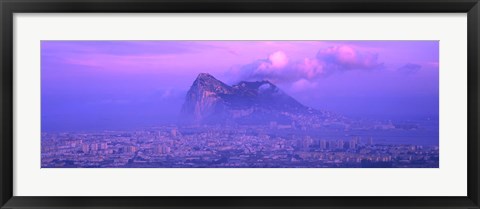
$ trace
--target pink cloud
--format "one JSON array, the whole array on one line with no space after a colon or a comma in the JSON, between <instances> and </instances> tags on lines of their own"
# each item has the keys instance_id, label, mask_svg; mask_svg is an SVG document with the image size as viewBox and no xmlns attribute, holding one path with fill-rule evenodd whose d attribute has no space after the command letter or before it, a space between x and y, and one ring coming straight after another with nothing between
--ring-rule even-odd
<instances>
[{"instance_id":1,"label":"pink cloud","mask_svg":"<svg viewBox=\"0 0 480 209\"><path fill-rule=\"evenodd\" d=\"M69 57L64 59L64 63L75 65L80 65L99 69L108 70L113 70L117 72L123 72L132 71L134 68L137 72L140 70L155 70L156 67L163 66L166 64L171 64L171 58L175 57L172 55L121 55L99 54L89 53L91 54L80 54L76 56ZM175 64L180 65L183 63L172 63Z\"/></svg>"},{"instance_id":2,"label":"pink cloud","mask_svg":"<svg viewBox=\"0 0 480 209\"><path fill-rule=\"evenodd\" d=\"M250 63L230 72L235 75L236 81L245 80L269 80L275 83L291 86L293 90L298 91L315 87L321 78L339 71L352 70L370 70L383 68L383 63L379 63L377 54L365 50L361 50L349 45L338 45L321 49L317 51L316 57L306 57L291 61L284 51L277 51L270 54L267 58L259 59L254 62Z\"/></svg>"},{"instance_id":3,"label":"pink cloud","mask_svg":"<svg viewBox=\"0 0 480 209\"><path fill-rule=\"evenodd\" d=\"M287 55L283 52L282 51L278 51L269 55L268 59L265 60L260 63L255 71L256 74L269 74L274 72L275 71L282 70L288 63L288 59Z\"/></svg>"},{"instance_id":4,"label":"pink cloud","mask_svg":"<svg viewBox=\"0 0 480 209\"><path fill-rule=\"evenodd\" d=\"M335 46L320 50L317 54L317 59L323 62L327 65L333 70L341 70L370 69L377 69L382 67L383 63L378 63L378 54L366 51L361 51L351 46L345 45L341 45L339 46Z\"/></svg>"},{"instance_id":5,"label":"pink cloud","mask_svg":"<svg viewBox=\"0 0 480 209\"><path fill-rule=\"evenodd\" d=\"M310 81L306 79L300 79L292 83L291 87L293 91L303 91L309 89L311 89L317 87L317 83L315 82Z\"/></svg>"},{"instance_id":6,"label":"pink cloud","mask_svg":"<svg viewBox=\"0 0 480 209\"><path fill-rule=\"evenodd\" d=\"M298 68L298 72L302 75L302 77L309 79L312 79L324 73L324 67L322 63L321 63L316 59L305 58L305 59L296 66Z\"/></svg>"},{"instance_id":7,"label":"pink cloud","mask_svg":"<svg viewBox=\"0 0 480 209\"><path fill-rule=\"evenodd\" d=\"M358 61L356 60L358 59L356 51L352 48L347 46L341 46L336 48L338 55L339 62L340 61L346 63L353 64Z\"/></svg>"},{"instance_id":8,"label":"pink cloud","mask_svg":"<svg viewBox=\"0 0 480 209\"><path fill-rule=\"evenodd\" d=\"M280 51L277 51L269 56L269 61L270 61L273 68L283 68L288 64L288 60L287 56L284 52Z\"/></svg>"}]
</instances>

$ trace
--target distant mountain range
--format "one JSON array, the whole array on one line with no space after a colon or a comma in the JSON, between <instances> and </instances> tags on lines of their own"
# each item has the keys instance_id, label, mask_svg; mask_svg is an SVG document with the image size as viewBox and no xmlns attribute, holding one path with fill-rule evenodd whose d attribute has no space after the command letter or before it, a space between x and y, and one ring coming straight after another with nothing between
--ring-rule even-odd
<instances>
[{"instance_id":1,"label":"distant mountain range","mask_svg":"<svg viewBox=\"0 0 480 209\"><path fill-rule=\"evenodd\" d=\"M203 125L222 124L263 125L288 125L292 126L306 124L318 124L332 117L331 113L313 109L302 104L281 90L274 84L266 80L250 82L242 81L235 85L230 86L218 80L210 74L202 73L195 80L187 93L184 103L181 110L181 122L185 124Z\"/></svg>"}]
</instances>

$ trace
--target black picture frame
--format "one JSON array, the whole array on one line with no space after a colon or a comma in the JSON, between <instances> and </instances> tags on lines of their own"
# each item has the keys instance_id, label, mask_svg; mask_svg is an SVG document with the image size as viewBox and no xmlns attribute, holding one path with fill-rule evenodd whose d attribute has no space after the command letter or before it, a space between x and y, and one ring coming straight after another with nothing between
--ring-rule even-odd
<instances>
[{"instance_id":1,"label":"black picture frame","mask_svg":"<svg viewBox=\"0 0 480 209\"><path fill-rule=\"evenodd\" d=\"M1 108L0 151L0 208L189 208L350 208L480 208L479 185L479 130L478 126L479 112L479 61L480 57L479 48L479 22L480 5L478 0L319 0L134 0L0 0L1 14L1 54L0 59L1 67L0 104ZM13 100L13 13L117 13L129 13L201 13L205 12L218 13L278 13L282 12L293 13L416 13L468 13L468 24L468 159L468 195L464 197L418 197L414 196L404 197L293 197L231 197L225 196L213 197L31 197L13 196L13 111L15 107Z\"/></svg>"}]
</instances>

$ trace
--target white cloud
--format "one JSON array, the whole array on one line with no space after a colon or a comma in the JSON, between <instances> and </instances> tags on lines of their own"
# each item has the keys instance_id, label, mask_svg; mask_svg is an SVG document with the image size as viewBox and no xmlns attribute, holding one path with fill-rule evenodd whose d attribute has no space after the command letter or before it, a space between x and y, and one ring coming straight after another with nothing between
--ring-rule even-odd
<instances>
[{"instance_id":1,"label":"white cloud","mask_svg":"<svg viewBox=\"0 0 480 209\"><path fill-rule=\"evenodd\" d=\"M315 88L317 85L317 83L315 82L310 81L306 79L300 79L292 83L292 90L297 91L303 91L309 89Z\"/></svg>"},{"instance_id":2,"label":"white cloud","mask_svg":"<svg viewBox=\"0 0 480 209\"><path fill-rule=\"evenodd\" d=\"M271 62L271 66L278 69L283 68L288 64L288 58L286 54L282 51L277 51L269 56L269 61Z\"/></svg>"}]
</instances>

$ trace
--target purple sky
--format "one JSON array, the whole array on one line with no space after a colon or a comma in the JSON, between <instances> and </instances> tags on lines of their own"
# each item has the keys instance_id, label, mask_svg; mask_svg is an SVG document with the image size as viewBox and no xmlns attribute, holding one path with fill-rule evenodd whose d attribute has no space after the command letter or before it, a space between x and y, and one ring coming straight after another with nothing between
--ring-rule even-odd
<instances>
[{"instance_id":1,"label":"purple sky","mask_svg":"<svg viewBox=\"0 0 480 209\"><path fill-rule=\"evenodd\" d=\"M43 131L56 130L70 130L122 128L133 128L171 122L175 121L187 90L200 72L207 72L230 85L242 80L269 80L303 104L315 108L333 111L354 117L366 117L386 119L438 116L439 66L439 41L41 41L42 99L42 127Z\"/></svg>"}]
</instances>

